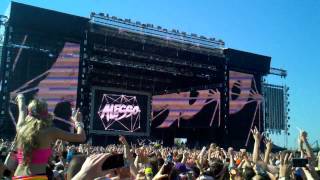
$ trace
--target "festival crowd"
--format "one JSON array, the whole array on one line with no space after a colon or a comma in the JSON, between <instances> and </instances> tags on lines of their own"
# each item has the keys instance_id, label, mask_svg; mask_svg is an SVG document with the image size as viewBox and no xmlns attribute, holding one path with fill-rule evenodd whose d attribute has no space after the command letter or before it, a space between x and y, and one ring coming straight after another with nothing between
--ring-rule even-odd
<instances>
[{"instance_id":1,"label":"festival crowd","mask_svg":"<svg viewBox=\"0 0 320 180\"><path fill-rule=\"evenodd\" d=\"M259 179L263 180L320 179L319 173L320 163L320 154L313 151L308 141L307 132L302 131L298 137L299 149L294 151L287 150L274 153L272 149L273 142L255 128L251 130L254 141L253 149L243 149L237 150L231 147L227 149L221 148L216 143L211 143L201 149L189 148L183 146L165 147L158 143L140 144L129 144L124 136L119 136L119 144L115 144L104 147L92 146L86 143L86 137L81 112L77 111L71 119L74 123L75 133L71 133L60 129L52 125L53 116L48 113L48 106L45 101L38 99L32 100L26 107L24 96L20 94L16 97L19 113L18 121L16 126L17 134L13 141L0 140L0 178L5 180L10 179L35 180L113 180L117 179L148 180L242 180ZM259 148L264 145L264 152Z\"/></svg>"}]
</instances>

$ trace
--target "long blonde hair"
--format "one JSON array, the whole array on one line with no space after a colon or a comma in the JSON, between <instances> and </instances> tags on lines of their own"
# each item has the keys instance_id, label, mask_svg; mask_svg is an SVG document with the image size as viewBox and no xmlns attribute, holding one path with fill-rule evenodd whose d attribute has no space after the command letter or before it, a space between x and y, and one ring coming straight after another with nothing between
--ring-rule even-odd
<instances>
[{"instance_id":1,"label":"long blonde hair","mask_svg":"<svg viewBox=\"0 0 320 180\"><path fill-rule=\"evenodd\" d=\"M25 119L23 126L18 130L17 135L17 142L18 146L22 149L23 153L23 163L26 164L31 162L32 156L32 151L35 149L39 148L40 145L38 140L39 136L39 132L43 129L48 127L52 125L52 121L50 116L43 116L43 114L48 115L47 104L46 102L38 99L34 99L29 103L28 108L28 114L26 118Z\"/></svg>"}]
</instances>

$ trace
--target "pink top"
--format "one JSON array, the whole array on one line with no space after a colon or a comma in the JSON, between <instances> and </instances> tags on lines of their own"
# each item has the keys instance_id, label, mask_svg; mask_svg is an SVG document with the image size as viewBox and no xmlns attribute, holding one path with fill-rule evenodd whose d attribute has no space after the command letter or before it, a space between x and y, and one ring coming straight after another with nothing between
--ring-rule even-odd
<instances>
[{"instance_id":1,"label":"pink top","mask_svg":"<svg viewBox=\"0 0 320 180\"><path fill-rule=\"evenodd\" d=\"M31 163L34 164L46 164L48 161L52 153L52 152L51 148L46 148L42 149L39 149L33 150L32 154L32 158ZM17 152L16 157L18 161L19 164L22 164L23 160L23 151L22 149L18 149Z\"/></svg>"}]
</instances>

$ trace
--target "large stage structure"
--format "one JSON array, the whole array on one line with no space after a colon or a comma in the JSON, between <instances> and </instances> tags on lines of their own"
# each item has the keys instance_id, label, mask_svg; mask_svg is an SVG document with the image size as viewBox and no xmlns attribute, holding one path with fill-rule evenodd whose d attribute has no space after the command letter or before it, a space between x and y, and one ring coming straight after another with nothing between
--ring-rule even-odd
<instances>
[{"instance_id":1,"label":"large stage structure","mask_svg":"<svg viewBox=\"0 0 320 180\"><path fill-rule=\"evenodd\" d=\"M143 138L162 139L165 145L172 145L175 138L187 138L189 144L198 145L214 141L220 144L242 147L249 145L252 139L250 135L250 128L257 126L262 132L264 128L264 98L261 93L262 83L262 77L269 73L271 57L226 48L223 41L160 27L117 17L101 13L92 13L89 18L85 18L12 2L11 7L11 12L6 28L1 61L1 105L0 131L2 137L13 137L15 130L14 126L17 113L16 105L13 100L17 93L25 93L30 100L34 95L48 101L50 111L56 113L57 105L62 102L67 102L80 108L84 115L86 129L93 143L110 142L116 141L115 135L122 134L128 135L130 139ZM61 116L56 114L60 120L69 121Z\"/></svg>"}]
</instances>

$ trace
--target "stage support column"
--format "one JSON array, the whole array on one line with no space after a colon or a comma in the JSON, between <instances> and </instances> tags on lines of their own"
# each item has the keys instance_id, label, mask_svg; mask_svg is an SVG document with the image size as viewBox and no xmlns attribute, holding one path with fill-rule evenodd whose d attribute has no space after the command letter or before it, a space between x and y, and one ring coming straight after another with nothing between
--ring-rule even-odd
<instances>
[{"instance_id":1,"label":"stage support column","mask_svg":"<svg viewBox=\"0 0 320 180\"><path fill-rule=\"evenodd\" d=\"M85 31L83 37L84 37L80 45L80 58L79 73L78 82L79 80L78 94L77 107L79 107L84 116L83 117L83 121L85 126L85 130L87 135L87 141L90 142L90 136L89 132L90 126L89 128L90 122L90 89L88 80L89 72L89 48L88 31Z\"/></svg>"},{"instance_id":2,"label":"stage support column","mask_svg":"<svg viewBox=\"0 0 320 180\"><path fill-rule=\"evenodd\" d=\"M223 64L223 68L222 66L223 72L223 81L222 85L221 104L221 124L219 130L222 138L220 138L222 141L224 145L230 144L230 142L226 142L230 139L228 138L229 132L229 130L227 126L230 122L228 122L229 118L229 102L230 98L229 83L229 57L226 56L224 59Z\"/></svg>"},{"instance_id":3,"label":"stage support column","mask_svg":"<svg viewBox=\"0 0 320 180\"><path fill-rule=\"evenodd\" d=\"M5 28L5 31L3 35L4 41L3 39L2 50L0 60L0 94L0 136L7 139L11 139L16 135L12 132L15 132L15 128L13 122L10 121L13 120L9 117L10 93L10 79L12 72L12 59L13 61L12 55L11 48L10 46L12 42L12 37L13 29L8 23L1 20L0 22L0 26Z\"/></svg>"}]
</instances>

